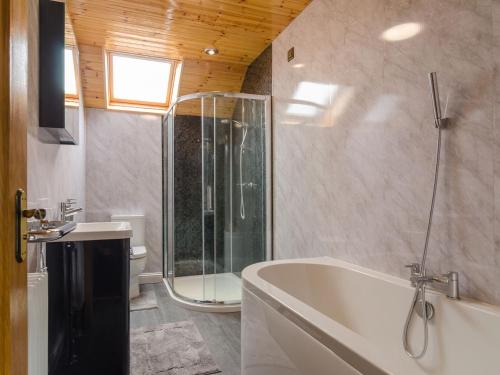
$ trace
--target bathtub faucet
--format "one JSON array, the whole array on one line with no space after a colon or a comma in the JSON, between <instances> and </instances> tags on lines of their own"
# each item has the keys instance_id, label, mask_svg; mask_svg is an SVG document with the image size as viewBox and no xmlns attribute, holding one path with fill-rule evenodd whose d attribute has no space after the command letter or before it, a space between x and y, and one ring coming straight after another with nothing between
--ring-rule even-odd
<instances>
[{"instance_id":1,"label":"bathtub faucet","mask_svg":"<svg viewBox=\"0 0 500 375\"><path fill-rule=\"evenodd\" d=\"M460 299L459 290L459 280L458 273L453 271L440 275L426 275L422 272L420 264L416 263L411 264L404 266L410 269L411 273L410 278L411 285L414 287L420 284L431 284L436 283L436 284L444 286L446 290L446 296L451 299Z\"/></svg>"}]
</instances>

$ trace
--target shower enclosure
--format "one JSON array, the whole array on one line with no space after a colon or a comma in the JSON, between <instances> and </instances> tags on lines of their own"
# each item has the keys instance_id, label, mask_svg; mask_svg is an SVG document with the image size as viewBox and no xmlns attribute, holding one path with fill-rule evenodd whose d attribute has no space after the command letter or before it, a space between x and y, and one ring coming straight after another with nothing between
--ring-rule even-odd
<instances>
[{"instance_id":1,"label":"shower enclosure","mask_svg":"<svg viewBox=\"0 0 500 375\"><path fill-rule=\"evenodd\" d=\"M199 93L181 97L172 105L164 119L162 128L163 148L163 253L164 281L173 299L187 306L198 309L238 310L241 300L241 271L248 265L271 258L270 139L270 97L237 93Z\"/></svg>"}]
</instances>

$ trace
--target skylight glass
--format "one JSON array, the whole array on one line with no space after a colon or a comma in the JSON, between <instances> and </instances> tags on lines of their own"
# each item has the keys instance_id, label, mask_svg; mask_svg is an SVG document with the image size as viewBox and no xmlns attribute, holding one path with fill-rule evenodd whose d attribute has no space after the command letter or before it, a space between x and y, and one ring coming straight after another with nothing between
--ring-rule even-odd
<instances>
[{"instance_id":1,"label":"skylight glass","mask_svg":"<svg viewBox=\"0 0 500 375\"><path fill-rule=\"evenodd\" d=\"M166 106L169 92L169 87L172 65L169 61L134 57L129 56L110 54L111 74L111 101L148 103Z\"/></svg>"},{"instance_id":2,"label":"skylight glass","mask_svg":"<svg viewBox=\"0 0 500 375\"><path fill-rule=\"evenodd\" d=\"M75 72L74 58L73 49L69 48L65 48L65 95L70 96L76 97L78 95Z\"/></svg>"}]
</instances>

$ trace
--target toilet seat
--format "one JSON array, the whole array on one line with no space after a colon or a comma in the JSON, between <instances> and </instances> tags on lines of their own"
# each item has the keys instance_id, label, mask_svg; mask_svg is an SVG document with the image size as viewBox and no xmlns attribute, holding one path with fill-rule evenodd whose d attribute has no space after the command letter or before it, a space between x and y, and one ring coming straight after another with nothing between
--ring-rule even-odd
<instances>
[{"instance_id":1,"label":"toilet seat","mask_svg":"<svg viewBox=\"0 0 500 375\"><path fill-rule=\"evenodd\" d=\"M147 253L146 247L144 246L132 246L131 248L130 259L137 259L145 257Z\"/></svg>"}]
</instances>

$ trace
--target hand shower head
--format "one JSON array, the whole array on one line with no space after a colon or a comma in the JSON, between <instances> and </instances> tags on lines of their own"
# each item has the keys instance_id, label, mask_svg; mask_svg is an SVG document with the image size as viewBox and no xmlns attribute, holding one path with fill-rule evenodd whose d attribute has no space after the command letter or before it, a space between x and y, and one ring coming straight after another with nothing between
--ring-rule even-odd
<instances>
[{"instance_id":1,"label":"hand shower head","mask_svg":"<svg viewBox=\"0 0 500 375\"><path fill-rule=\"evenodd\" d=\"M231 120L231 122L234 126L234 127L239 129L242 128L248 128L248 123L242 122L237 120L223 119L220 122L223 124L229 124Z\"/></svg>"},{"instance_id":2,"label":"hand shower head","mask_svg":"<svg viewBox=\"0 0 500 375\"><path fill-rule=\"evenodd\" d=\"M436 72L430 72L429 75L429 80L430 86L433 102L434 113L435 123L436 128L446 127L446 118L442 118L440 102L439 93L438 87L437 76Z\"/></svg>"},{"instance_id":3,"label":"hand shower head","mask_svg":"<svg viewBox=\"0 0 500 375\"><path fill-rule=\"evenodd\" d=\"M236 128L247 128L248 126L248 124L246 123L235 120L232 120L232 121Z\"/></svg>"}]
</instances>

